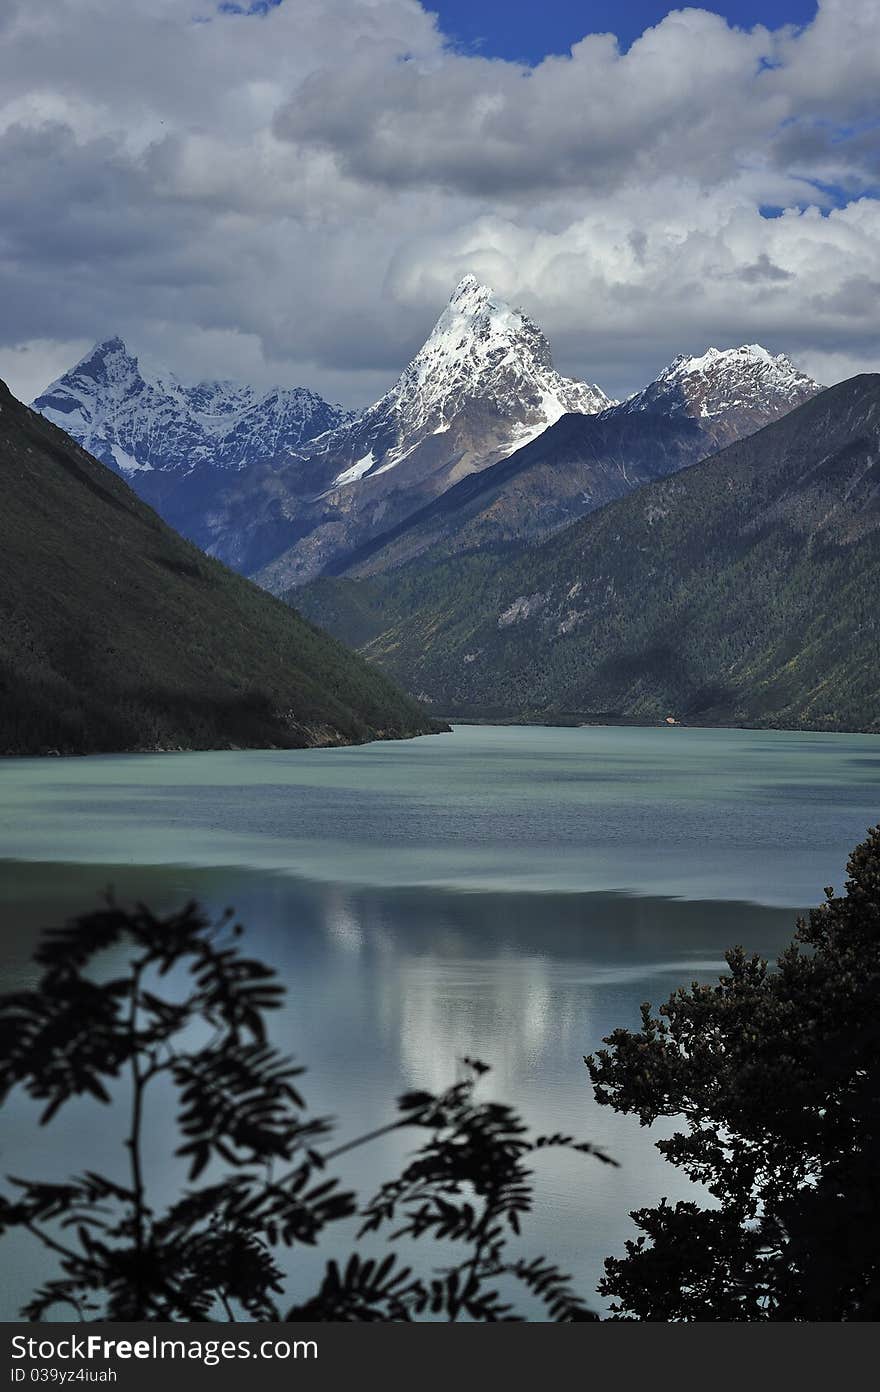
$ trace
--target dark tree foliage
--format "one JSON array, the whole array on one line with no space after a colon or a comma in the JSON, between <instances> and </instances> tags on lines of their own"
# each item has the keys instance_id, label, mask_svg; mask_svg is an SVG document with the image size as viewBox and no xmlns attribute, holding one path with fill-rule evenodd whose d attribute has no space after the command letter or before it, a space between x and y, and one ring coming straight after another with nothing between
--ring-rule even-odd
<instances>
[{"instance_id":1,"label":"dark tree foliage","mask_svg":"<svg viewBox=\"0 0 880 1392\"><path fill-rule=\"evenodd\" d=\"M827 901L798 923L795 938L774 969L738 948L726 955L729 969L716 986L694 984L673 994L655 1018L645 1004L639 1033L618 1029L603 1042L611 1046L587 1061L598 1100L649 1125L660 1117L684 1116L688 1128L656 1144L666 1158L709 1189L713 1203L665 1202L632 1214L642 1234L628 1243L626 1257L608 1259L601 1291L612 1297L617 1317L656 1320L874 1320L880 1317L880 1088L880 827L875 827L850 857L845 895L826 890Z\"/></svg>"},{"instance_id":2,"label":"dark tree foliage","mask_svg":"<svg viewBox=\"0 0 880 1392\"><path fill-rule=\"evenodd\" d=\"M0 1232L23 1227L57 1257L60 1273L35 1292L22 1314L37 1321L59 1302L71 1303L83 1317L117 1320L209 1320L216 1317L274 1320L408 1321L420 1318L487 1321L520 1319L498 1289L513 1278L542 1300L548 1318L561 1321L595 1319L552 1261L518 1258L507 1250L533 1200L530 1157L558 1145L612 1163L601 1151L562 1135L534 1136L508 1106L478 1101L474 1091L486 1065L465 1059L466 1076L442 1094L410 1093L399 1099L397 1118L365 1137L328 1150L329 1121L308 1115L298 1086L302 1070L266 1039L265 1016L284 996L273 969L240 953L241 928L228 916L212 924L194 904L161 919L142 907L128 911L112 903L47 934L35 955L44 972L37 988L0 997L0 1100L18 1085L43 1104L42 1123L75 1098L90 1095L128 1116L126 1182L88 1171L60 1184L10 1176L11 1191L0 1199ZM278 1248L319 1243L329 1225L359 1212L362 1233L448 1239L459 1258L426 1280L401 1264L393 1251L382 1262L353 1253L343 1265L329 1260L322 1283L311 1298L286 1311ZM422 1142L404 1171L363 1206L327 1172L328 1161L357 1145L397 1128L412 1128ZM154 1087L174 1089L181 1156L189 1166L189 1188L159 1212L144 1164L145 1101ZM131 951L126 972L109 980L100 967L122 947Z\"/></svg>"}]
</instances>

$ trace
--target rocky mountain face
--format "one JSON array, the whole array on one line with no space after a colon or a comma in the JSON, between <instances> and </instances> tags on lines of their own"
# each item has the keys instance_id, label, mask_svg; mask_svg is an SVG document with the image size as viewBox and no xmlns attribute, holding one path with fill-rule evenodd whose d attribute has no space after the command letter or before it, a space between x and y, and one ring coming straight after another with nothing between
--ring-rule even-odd
<instances>
[{"instance_id":1,"label":"rocky mountain face","mask_svg":"<svg viewBox=\"0 0 880 1392\"><path fill-rule=\"evenodd\" d=\"M277 591L344 564L348 555L382 535L462 479L487 470L569 412L596 413L612 403L599 387L562 377L553 366L549 345L543 333L526 315L507 304L473 276L463 278L427 340L390 391L353 422L327 434L295 454L280 476L286 494L279 506L290 522L290 544L259 569L258 580Z\"/></svg>"},{"instance_id":2,"label":"rocky mountain face","mask_svg":"<svg viewBox=\"0 0 880 1392\"><path fill-rule=\"evenodd\" d=\"M368 575L392 568L429 551L439 556L517 541L534 541L652 480L676 471L789 411L821 388L789 363L756 345L677 358L652 384L623 403L612 403L599 387L561 376L553 366L548 340L533 322L472 276L463 278L427 340L387 394L355 418L301 388L262 394L227 382L186 387L168 374L146 375L118 338L101 345L38 398L34 406L125 477L172 525L209 552L278 594L322 574Z\"/></svg>"},{"instance_id":3,"label":"rocky mountain face","mask_svg":"<svg viewBox=\"0 0 880 1392\"><path fill-rule=\"evenodd\" d=\"M117 336L98 344L75 367L54 382L32 403L32 407L68 433L89 452L137 486L139 474L154 472L186 474L206 464L222 470L241 470L296 447L351 418L339 406L331 406L315 393L301 388L277 388L261 393L251 387L223 380L186 385L170 373L144 374L136 357Z\"/></svg>"},{"instance_id":4,"label":"rocky mountain face","mask_svg":"<svg viewBox=\"0 0 880 1392\"><path fill-rule=\"evenodd\" d=\"M568 414L492 468L463 480L399 524L327 570L357 577L377 574L429 552L434 558L519 541L533 542L649 482L676 472L787 413L821 390L819 384L796 370L784 354L775 358L757 344L727 350L709 349L701 358L679 356L650 385L632 397L592 415Z\"/></svg>"},{"instance_id":5,"label":"rocky mountain face","mask_svg":"<svg viewBox=\"0 0 880 1392\"><path fill-rule=\"evenodd\" d=\"M784 354L774 356L757 343L724 350L711 347L699 358L681 354L650 384L616 408L622 416L659 415L669 418L695 420L706 437L718 448L755 431L800 405L821 389L820 385L798 370Z\"/></svg>"},{"instance_id":6,"label":"rocky mountain face","mask_svg":"<svg viewBox=\"0 0 880 1392\"><path fill-rule=\"evenodd\" d=\"M480 551L434 563L429 556L366 580L322 579L296 593L300 610L349 641L442 713L587 720L673 721L880 732L880 626L875 598L880 579L880 375L864 375L814 395L784 417L699 463L643 487L567 527L540 545Z\"/></svg>"},{"instance_id":7,"label":"rocky mountain face","mask_svg":"<svg viewBox=\"0 0 880 1392\"><path fill-rule=\"evenodd\" d=\"M187 388L167 374L148 377L118 338L101 345L36 399L34 406L120 473L178 529L213 555L278 591L341 563L353 551L399 523L461 479L491 467L569 412L597 412L612 404L600 388L562 377L554 368L547 339L525 314L512 308L471 275L462 280L429 337L389 392L356 418L299 389L260 395L226 382Z\"/></svg>"},{"instance_id":8,"label":"rocky mountain face","mask_svg":"<svg viewBox=\"0 0 880 1392\"><path fill-rule=\"evenodd\" d=\"M433 727L425 712L377 671L268 594L201 553L173 531L118 476L43 417L16 401L0 382L0 623L4 635L0 661L0 753L80 753L132 749L263 746L302 747L426 733Z\"/></svg>"},{"instance_id":9,"label":"rocky mountain face","mask_svg":"<svg viewBox=\"0 0 880 1392\"><path fill-rule=\"evenodd\" d=\"M460 282L428 339L388 393L352 423L326 435L306 452L303 458L326 461L331 471L330 487L339 488L393 472L412 483L430 478L435 491L496 462L538 435L566 412L596 413L612 403L600 388L562 377L553 367L548 340L535 324L469 275Z\"/></svg>"},{"instance_id":10,"label":"rocky mountain face","mask_svg":"<svg viewBox=\"0 0 880 1392\"><path fill-rule=\"evenodd\" d=\"M318 435L351 419L351 415L304 388L277 388L264 392L226 380L187 385L168 372L147 373L119 337L101 342L73 368L53 383L31 405L100 460L118 473L179 532L204 545L206 525L231 483Z\"/></svg>"}]
</instances>

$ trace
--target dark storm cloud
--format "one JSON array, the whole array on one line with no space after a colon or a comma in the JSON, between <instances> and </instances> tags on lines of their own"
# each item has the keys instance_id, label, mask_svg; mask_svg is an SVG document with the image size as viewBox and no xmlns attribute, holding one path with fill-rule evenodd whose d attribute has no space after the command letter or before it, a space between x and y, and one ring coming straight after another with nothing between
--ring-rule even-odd
<instances>
[{"instance_id":1,"label":"dark storm cloud","mask_svg":"<svg viewBox=\"0 0 880 1392\"><path fill-rule=\"evenodd\" d=\"M790 281L793 277L792 273L772 262L766 253L762 253L754 263L744 267L737 273L740 280L748 284Z\"/></svg>"}]
</instances>

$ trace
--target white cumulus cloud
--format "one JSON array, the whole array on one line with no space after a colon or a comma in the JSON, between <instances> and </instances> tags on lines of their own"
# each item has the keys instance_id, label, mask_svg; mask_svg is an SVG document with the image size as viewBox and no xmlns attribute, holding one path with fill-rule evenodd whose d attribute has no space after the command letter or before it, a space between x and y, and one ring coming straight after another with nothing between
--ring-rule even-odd
<instances>
[{"instance_id":1,"label":"white cumulus cloud","mask_svg":"<svg viewBox=\"0 0 880 1392\"><path fill-rule=\"evenodd\" d=\"M622 53L613 35L593 35L531 68L456 51L418 0L286 0L263 17L225 14L210 0L0 0L0 372L21 395L32 395L74 348L114 331L187 376L220 375L307 384L354 405L380 394L420 342L459 275L472 269L529 311L549 333L559 366L621 394L640 385L677 352L758 339L827 380L880 367L880 0L821 0L815 23L803 29L736 29L705 8L676 9Z\"/></svg>"}]
</instances>

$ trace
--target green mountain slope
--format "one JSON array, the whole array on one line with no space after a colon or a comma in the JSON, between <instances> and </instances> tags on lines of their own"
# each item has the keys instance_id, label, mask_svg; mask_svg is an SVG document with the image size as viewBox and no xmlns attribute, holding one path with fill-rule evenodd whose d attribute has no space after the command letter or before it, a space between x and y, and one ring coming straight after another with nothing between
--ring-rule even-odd
<instances>
[{"instance_id":1,"label":"green mountain slope","mask_svg":"<svg viewBox=\"0 0 880 1392\"><path fill-rule=\"evenodd\" d=\"M382 675L281 603L204 555L169 529L114 473L88 455L63 432L22 405L0 383L0 626L0 753L81 752L168 747L280 746L298 747L423 734L434 726L423 710Z\"/></svg>"},{"instance_id":2,"label":"green mountain slope","mask_svg":"<svg viewBox=\"0 0 880 1392\"><path fill-rule=\"evenodd\" d=\"M880 375L864 375L825 391L774 424L703 462L647 487L558 533L540 547L463 556L442 565L416 563L366 581L322 580L296 593L296 603L446 714L654 721L669 717L696 723L765 725L833 730L880 730Z\"/></svg>"}]
</instances>

